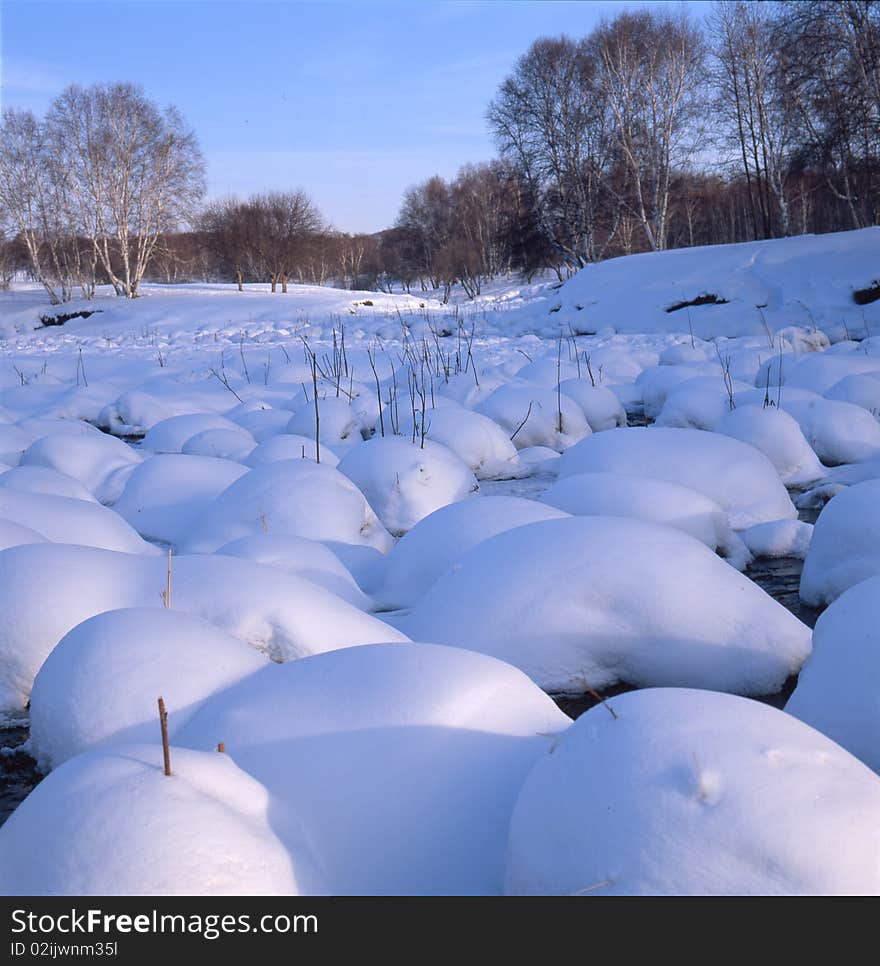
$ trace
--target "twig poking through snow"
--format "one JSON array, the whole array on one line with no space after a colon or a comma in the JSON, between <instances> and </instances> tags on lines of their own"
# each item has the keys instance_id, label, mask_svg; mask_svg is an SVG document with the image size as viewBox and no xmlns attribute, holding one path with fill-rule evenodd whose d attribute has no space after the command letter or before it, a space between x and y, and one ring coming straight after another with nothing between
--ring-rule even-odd
<instances>
[{"instance_id":1,"label":"twig poking through snow","mask_svg":"<svg viewBox=\"0 0 880 966\"><path fill-rule=\"evenodd\" d=\"M527 421L530 416L532 408L532 401L530 401L527 413L522 422L519 424L510 437L510 440L513 441L516 436L523 427Z\"/></svg>"},{"instance_id":2,"label":"twig poking through snow","mask_svg":"<svg viewBox=\"0 0 880 966\"><path fill-rule=\"evenodd\" d=\"M589 686L586 687L587 692L607 709L615 720L617 720L619 716L614 710L612 706L597 692Z\"/></svg>"},{"instance_id":3,"label":"twig poking through snow","mask_svg":"<svg viewBox=\"0 0 880 966\"><path fill-rule=\"evenodd\" d=\"M170 777L172 774L170 760L170 754L167 725L167 713L163 697L158 697L158 705L163 751L164 775Z\"/></svg>"}]
</instances>

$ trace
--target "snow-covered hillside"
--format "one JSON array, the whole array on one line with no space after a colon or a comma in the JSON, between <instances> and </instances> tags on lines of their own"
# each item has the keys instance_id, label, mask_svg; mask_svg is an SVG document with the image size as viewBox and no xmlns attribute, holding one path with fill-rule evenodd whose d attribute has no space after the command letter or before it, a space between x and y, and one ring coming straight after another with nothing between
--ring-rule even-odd
<instances>
[{"instance_id":1,"label":"snow-covered hillside","mask_svg":"<svg viewBox=\"0 0 880 966\"><path fill-rule=\"evenodd\" d=\"M637 256L588 267L561 286L505 281L474 303L295 286L286 294L221 285L147 286L135 302L107 295L61 309L94 313L44 328L38 317L57 313L34 286L0 295L0 716L31 725L27 751L48 775L0 829L0 891L7 893L658 893L880 892L877 759L880 596L880 301L858 305L852 294L880 277L880 228L860 232ZM766 592L756 575L779 560L801 578L801 606ZM156 707L165 698L173 775L164 777ZM160 854L142 832L144 816L159 816L167 833ZM549 698L596 703L576 724ZM830 605L813 634L804 615ZM667 309L712 294L716 302Z\"/></svg>"}]
</instances>

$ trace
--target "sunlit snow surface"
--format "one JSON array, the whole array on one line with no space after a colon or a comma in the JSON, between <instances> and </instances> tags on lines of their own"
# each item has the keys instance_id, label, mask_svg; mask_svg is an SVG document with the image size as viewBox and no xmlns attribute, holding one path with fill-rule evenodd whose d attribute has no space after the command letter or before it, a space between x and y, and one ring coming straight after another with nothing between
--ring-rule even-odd
<instances>
[{"instance_id":1,"label":"sunlit snow surface","mask_svg":"<svg viewBox=\"0 0 880 966\"><path fill-rule=\"evenodd\" d=\"M0 891L33 893L226 892L306 893L697 892L701 893L880 892L878 653L880 552L880 302L858 307L851 295L878 276L880 228L863 231L617 259L587 268L567 281L496 279L476 301L298 286L272 296L265 285L146 285L135 302L110 295L53 309L34 284L0 294L0 716L20 724L30 701L30 752L50 774L0 830ZM815 632L748 577L777 565L795 574L804 560L801 617L831 603ZM544 692L574 696L629 688L572 724ZM174 778L162 777L155 704L160 693L168 704ZM137 824L143 814L160 815L171 853L153 856ZM40 315L93 312L44 328ZM13 783L25 755L1 758ZM666 311L709 294L715 302Z\"/></svg>"}]
</instances>

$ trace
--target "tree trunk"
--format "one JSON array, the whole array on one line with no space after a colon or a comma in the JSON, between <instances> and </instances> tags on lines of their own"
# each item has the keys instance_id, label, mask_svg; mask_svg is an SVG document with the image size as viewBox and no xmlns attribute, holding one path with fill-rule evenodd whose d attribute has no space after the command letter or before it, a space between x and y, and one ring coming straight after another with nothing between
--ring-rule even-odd
<instances>
[{"instance_id":1,"label":"tree trunk","mask_svg":"<svg viewBox=\"0 0 880 966\"><path fill-rule=\"evenodd\" d=\"M243 279L241 270L236 270L236 276L238 291L241 292L243 291Z\"/></svg>"},{"instance_id":2,"label":"tree trunk","mask_svg":"<svg viewBox=\"0 0 880 966\"><path fill-rule=\"evenodd\" d=\"M281 278L282 288L282 293L285 294L288 292L288 277L285 273Z\"/></svg>"}]
</instances>

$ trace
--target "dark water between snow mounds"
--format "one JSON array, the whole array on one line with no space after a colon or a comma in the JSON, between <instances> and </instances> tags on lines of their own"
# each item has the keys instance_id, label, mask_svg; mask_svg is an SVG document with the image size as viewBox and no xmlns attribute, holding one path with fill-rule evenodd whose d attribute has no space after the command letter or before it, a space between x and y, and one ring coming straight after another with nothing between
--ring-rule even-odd
<instances>
[{"instance_id":1,"label":"dark water between snow mounds","mask_svg":"<svg viewBox=\"0 0 880 966\"><path fill-rule=\"evenodd\" d=\"M39 782L43 776L37 771L35 760L19 748L28 739L28 728L23 722L6 727L0 727L0 826L4 823L20 803Z\"/></svg>"}]
</instances>

